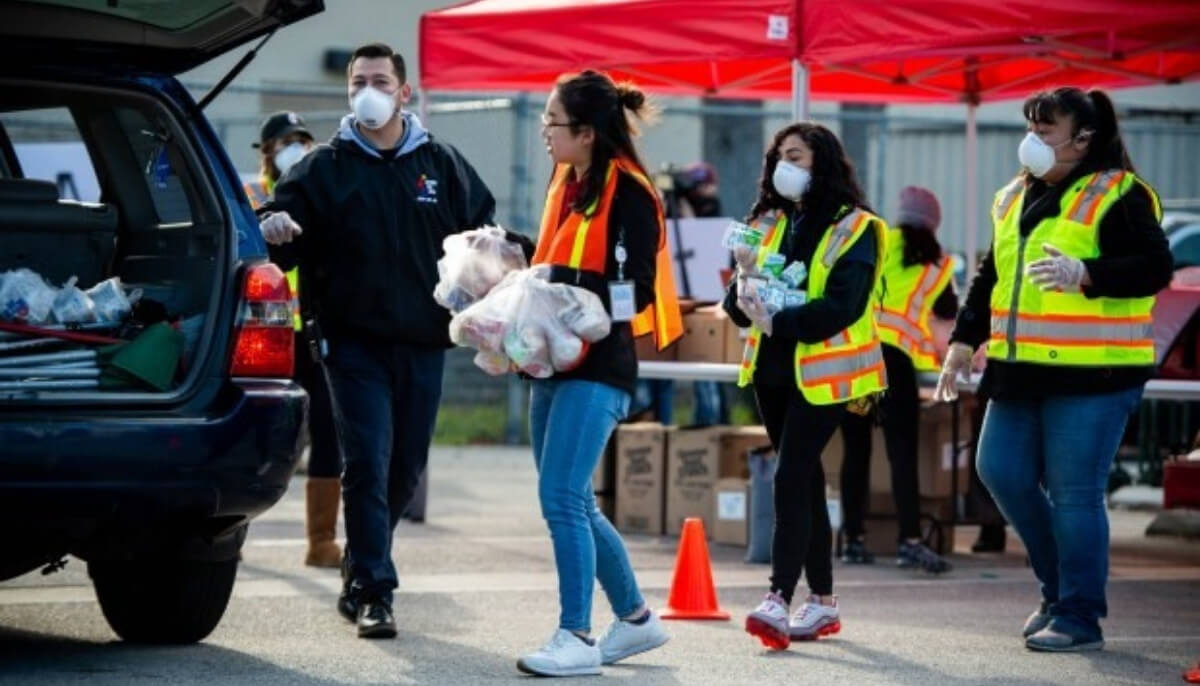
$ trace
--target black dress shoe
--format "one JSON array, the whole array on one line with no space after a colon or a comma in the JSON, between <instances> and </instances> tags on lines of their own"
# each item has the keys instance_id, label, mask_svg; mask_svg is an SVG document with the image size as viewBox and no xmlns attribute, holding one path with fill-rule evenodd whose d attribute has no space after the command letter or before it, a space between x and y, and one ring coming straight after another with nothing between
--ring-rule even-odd
<instances>
[{"instance_id":1,"label":"black dress shoe","mask_svg":"<svg viewBox=\"0 0 1200 686\"><path fill-rule=\"evenodd\" d=\"M350 622L356 622L359 614L359 607L360 603L358 599L348 588L344 588L340 594L337 601L337 609L340 615Z\"/></svg>"},{"instance_id":2,"label":"black dress shoe","mask_svg":"<svg viewBox=\"0 0 1200 686\"><path fill-rule=\"evenodd\" d=\"M391 608L387 604L377 601L367 601L360 604L357 618L358 634L359 638L394 638L397 633Z\"/></svg>"}]
</instances>

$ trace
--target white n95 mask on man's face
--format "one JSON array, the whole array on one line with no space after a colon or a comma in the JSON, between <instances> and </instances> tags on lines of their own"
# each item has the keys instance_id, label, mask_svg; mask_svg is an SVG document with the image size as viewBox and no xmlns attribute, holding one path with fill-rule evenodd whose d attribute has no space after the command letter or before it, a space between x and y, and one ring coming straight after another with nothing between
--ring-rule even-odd
<instances>
[{"instance_id":1,"label":"white n95 mask on man's face","mask_svg":"<svg viewBox=\"0 0 1200 686\"><path fill-rule=\"evenodd\" d=\"M306 155L308 151L308 147L304 144L299 142L294 142L281 149L274 154L273 159L275 165L281 175L285 174L292 166Z\"/></svg>"},{"instance_id":2,"label":"white n95 mask on man's face","mask_svg":"<svg viewBox=\"0 0 1200 686\"><path fill-rule=\"evenodd\" d=\"M396 113L397 109L393 94L387 94L372 87L366 86L351 98L350 103L356 121L370 129L379 129L386 125Z\"/></svg>"},{"instance_id":3,"label":"white n95 mask on man's face","mask_svg":"<svg viewBox=\"0 0 1200 686\"><path fill-rule=\"evenodd\" d=\"M772 175L772 184L777 192L783 197L793 201L799 201L810 184L812 174L806 169L793 164L785 160L779 160Z\"/></svg>"}]
</instances>

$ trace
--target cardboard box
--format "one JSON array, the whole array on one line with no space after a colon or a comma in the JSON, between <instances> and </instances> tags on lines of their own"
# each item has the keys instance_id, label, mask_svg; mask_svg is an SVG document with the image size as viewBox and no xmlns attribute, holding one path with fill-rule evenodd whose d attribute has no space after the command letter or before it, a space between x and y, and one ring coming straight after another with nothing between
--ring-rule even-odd
<instances>
[{"instance_id":1,"label":"cardboard box","mask_svg":"<svg viewBox=\"0 0 1200 686\"><path fill-rule=\"evenodd\" d=\"M711 537L713 529L714 501L716 483L719 477L720 437L727 427L669 427L666 432L666 465L667 483L665 532L670 535L679 535L685 518L694 517L703 519L706 535Z\"/></svg>"},{"instance_id":2,"label":"cardboard box","mask_svg":"<svg viewBox=\"0 0 1200 686\"><path fill-rule=\"evenodd\" d=\"M679 345L678 341L671 344L664 350L660 351L656 348L654 335L650 334L641 336L635 339L635 351L637 359L641 361L676 361Z\"/></svg>"},{"instance_id":3,"label":"cardboard box","mask_svg":"<svg viewBox=\"0 0 1200 686\"><path fill-rule=\"evenodd\" d=\"M660 535L663 530L665 432L663 426L657 423L619 424L615 436L616 481L615 486L615 527L624 532Z\"/></svg>"},{"instance_id":4,"label":"cardboard box","mask_svg":"<svg viewBox=\"0 0 1200 686\"><path fill-rule=\"evenodd\" d=\"M718 480L715 489L714 510L714 524L712 536L714 542L744 546L748 543L749 523L749 485L746 478L723 478Z\"/></svg>"},{"instance_id":5,"label":"cardboard box","mask_svg":"<svg viewBox=\"0 0 1200 686\"><path fill-rule=\"evenodd\" d=\"M678 341L678 361L721 363L726 361L725 348L728 337L727 328L735 328L719 305L699 307L694 311L683 316L684 336Z\"/></svg>"},{"instance_id":6,"label":"cardboard box","mask_svg":"<svg viewBox=\"0 0 1200 686\"><path fill-rule=\"evenodd\" d=\"M718 472L720 478L732 477L746 479L750 477L747 457L748 453L753 450L765 447L770 447L770 441L764 426L754 426L732 427L725 430L720 437L720 454Z\"/></svg>"},{"instance_id":7,"label":"cardboard box","mask_svg":"<svg viewBox=\"0 0 1200 686\"><path fill-rule=\"evenodd\" d=\"M867 517L864 522L866 547L869 551L877 555L894 555L898 552L899 529L894 499L890 493L874 493L869 495L867 505ZM952 513L952 505L949 498L937 498L921 497L918 504L923 530L930 524L926 516L931 517L938 522L942 534L939 549L939 541L930 541L931 547L940 554L948 553L953 540L954 529L948 523Z\"/></svg>"},{"instance_id":8,"label":"cardboard box","mask_svg":"<svg viewBox=\"0 0 1200 686\"><path fill-rule=\"evenodd\" d=\"M738 327L733 323L732 319L728 319L728 324L725 329L724 362L734 364L741 364L749 329L743 329Z\"/></svg>"}]
</instances>

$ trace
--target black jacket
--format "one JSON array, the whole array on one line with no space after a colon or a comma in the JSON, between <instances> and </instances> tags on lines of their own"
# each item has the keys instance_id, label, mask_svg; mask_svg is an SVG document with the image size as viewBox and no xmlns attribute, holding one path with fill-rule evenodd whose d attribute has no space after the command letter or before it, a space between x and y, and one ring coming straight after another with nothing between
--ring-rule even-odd
<instances>
[{"instance_id":1,"label":"black jacket","mask_svg":"<svg viewBox=\"0 0 1200 686\"><path fill-rule=\"evenodd\" d=\"M875 231L869 229L834 266L827 278L824 295L801 306L782 309L772 319L773 334L762 338L753 381L756 385L795 386L794 352L797 342L815 343L828 339L857 321L868 305L874 282L875 263L880 259ZM812 265L817 246L829 226L842 216L807 217L794 212L789 218L788 231L779 249L789 262L803 261L805 265ZM722 306L739 327L751 326L751 322L737 305L736 280L732 280Z\"/></svg>"},{"instance_id":2,"label":"black jacket","mask_svg":"<svg viewBox=\"0 0 1200 686\"><path fill-rule=\"evenodd\" d=\"M304 231L292 243L271 248L271 258L286 270L300 263L303 287L325 335L333 339L356 338L434 348L449 347L449 312L434 301L432 294L438 279L436 261L443 255L442 242L450 234L492 223L496 201L470 164L452 147L431 138L413 149L370 154L360 144L342 136L310 153L282 178L266 211L287 211Z\"/></svg>"},{"instance_id":3,"label":"black jacket","mask_svg":"<svg viewBox=\"0 0 1200 686\"><path fill-rule=\"evenodd\" d=\"M607 312L611 315L609 284L618 280L618 270L615 258L615 247L623 235L627 256L624 272L625 281L633 281L636 307L639 312L654 301L654 286L656 275L656 258L659 236L657 210L654 200L636 180L623 173L619 175L609 219L606 272L602 274L555 265L551 269L550 281L584 288L599 296ZM553 378L560 380L574 379L600 382L622 389L632 395L635 391L638 367L630 322L614 322L610 333L606 338L590 344L584 361L577 367L567 372L556 373ZM525 245L526 258L532 258L534 245L526 239L521 241Z\"/></svg>"},{"instance_id":4,"label":"black jacket","mask_svg":"<svg viewBox=\"0 0 1200 686\"><path fill-rule=\"evenodd\" d=\"M1154 295L1169 284L1172 277L1173 260L1164 234L1154 212L1151 197L1140 184L1136 184L1108 210L1099 223L1100 257L1083 260L1093 285L1081 289L1086 297L1142 297ZM980 392L999 399L1018 400L1054 395L1093 394L1115 392L1144 384L1152 375L1154 366L1075 367L1034 364L989 359ZM958 316L950 341L965 343L976 349L990 338L990 298L998 278L993 253L990 248L969 288L966 302ZM1019 226L1022 235L1028 235L1044 218L1059 216L1062 192L1082 176L1096 170L1080 168L1054 187L1036 179L1028 185Z\"/></svg>"}]
</instances>

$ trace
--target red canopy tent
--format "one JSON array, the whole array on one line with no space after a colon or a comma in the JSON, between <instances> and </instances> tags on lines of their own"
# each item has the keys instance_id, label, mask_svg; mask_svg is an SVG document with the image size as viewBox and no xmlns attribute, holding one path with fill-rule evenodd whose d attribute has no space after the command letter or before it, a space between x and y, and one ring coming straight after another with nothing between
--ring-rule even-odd
<instances>
[{"instance_id":1,"label":"red canopy tent","mask_svg":"<svg viewBox=\"0 0 1200 686\"><path fill-rule=\"evenodd\" d=\"M968 260L975 255L975 106L983 100L1021 97L1042 87L1070 84L1111 88L1176 83L1200 78L1200 1L1196 0L1058 0L606 0L479 0L422 15L420 30L421 83L424 90L546 90L561 72L587 67L605 69L617 78L629 78L655 93L746 98L792 98L794 118L807 118L809 98L873 103L967 103Z\"/></svg>"}]
</instances>

